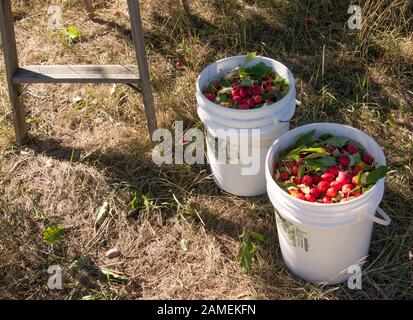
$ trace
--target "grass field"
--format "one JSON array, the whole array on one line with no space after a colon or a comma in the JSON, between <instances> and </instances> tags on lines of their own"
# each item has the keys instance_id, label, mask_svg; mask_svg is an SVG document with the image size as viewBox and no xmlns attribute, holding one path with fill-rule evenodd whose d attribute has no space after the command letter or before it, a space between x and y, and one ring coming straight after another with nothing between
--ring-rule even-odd
<instances>
[{"instance_id":1,"label":"grass field","mask_svg":"<svg viewBox=\"0 0 413 320\"><path fill-rule=\"evenodd\" d=\"M141 0L141 8L159 127L172 129L175 120L183 120L185 128L202 127L196 113L195 80L202 68L218 59L251 51L279 60L291 69L297 80L297 98L301 103L291 123L293 127L317 121L327 121L348 124L369 133L383 148L392 173L387 177L385 195L381 205L393 219L389 227L375 225L369 259L363 274L362 290L351 290L345 285L330 286L309 284L293 276L282 261L275 225L273 208L267 196L246 198L229 195L215 186L207 165L166 165L159 168L153 163L141 96L125 85L33 85L22 88L29 123L30 141L26 146L15 146L3 62L1 57L0 108L0 298L23 299L218 299L413 299L413 261L409 254L413 249L413 29L412 21L413 1L389 0L351 2L362 6L362 30L350 30L347 26L349 1L261 0L190 0L188 12L178 0L155 1ZM16 34L21 64L108 63L135 63L125 0L94 1L100 22L90 21L79 0L36 1L16 0L14 4ZM244 228L265 236L249 274L241 269L236 258L241 242L240 236ZM47 11L50 4L62 5L65 25L77 27L83 34L81 42L69 45L60 32L49 29ZM57 264L63 268L63 290L48 290L48 266ZM153 199L146 199L146 209L131 216L131 202L138 191L153 194ZM45 228L54 225L63 226L63 236L51 246L42 239ZM109 216L97 233L94 224L99 209L106 200L110 204ZM121 257L107 259L104 252L115 247L121 251ZM115 272L108 278L103 275L102 267ZM184 65L179 68L174 65L177 59Z\"/></svg>"}]
</instances>

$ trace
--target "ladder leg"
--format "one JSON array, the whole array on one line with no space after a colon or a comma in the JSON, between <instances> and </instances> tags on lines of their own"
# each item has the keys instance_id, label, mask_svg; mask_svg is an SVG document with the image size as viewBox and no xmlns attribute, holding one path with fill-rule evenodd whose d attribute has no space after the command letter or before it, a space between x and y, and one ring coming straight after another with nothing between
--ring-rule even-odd
<instances>
[{"instance_id":1,"label":"ladder leg","mask_svg":"<svg viewBox=\"0 0 413 320\"><path fill-rule=\"evenodd\" d=\"M93 17L94 15L94 8L92 4L91 0L82 0L83 4L85 7L88 13L89 17Z\"/></svg>"},{"instance_id":2,"label":"ladder leg","mask_svg":"<svg viewBox=\"0 0 413 320\"><path fill-rule=\"evenodd\" d=\"M157 126L156 116L154 108L154 103L147 60L146 56L142 26L139 4L138 0L128 0L128 5L131 23L131 27L136 55L136 58L139 70L141 81L141 85L146 117L150 136L150 141L154 131L156 130Z\"/></svg>"},{"instance_id":3,"label":"ladder leg","mask_svg":"<svg viewBox=\"0 0 413 320\"><path fill-rule=\"evenodd\" d=\"M12 83L12 78L18 68L18 60L16 46L12 12L11 0L0 0L0 28L2 39L4 60L5 64L7 83L10 102L12 107L13 121L16 139L17 143L20 144L24 143L27 139L27 125L25 119L25 112L23 103L20 99L19 85L17 85Z\"/></svg>"},{"instance_id":4,"label":"ladder leg","mask_svg":"<svg viewBox=\"0 0 413 320\"><path fill-rule=\"evenodd\" d=\"M183 7L186 14L189 14L190 12L188 0L182 0Z\"/></svg>"}]
</instances>

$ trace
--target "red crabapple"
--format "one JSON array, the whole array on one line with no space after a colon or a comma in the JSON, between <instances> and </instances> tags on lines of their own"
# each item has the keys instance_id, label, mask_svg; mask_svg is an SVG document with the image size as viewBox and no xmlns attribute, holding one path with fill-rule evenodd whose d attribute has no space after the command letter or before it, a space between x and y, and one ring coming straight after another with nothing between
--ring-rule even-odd
<instances>
[{"instance_id":1,"label":"red crabapple","mask_svg":"<svg viewBox=\"0 0 413 320\"><path fill-rule=\"evenodd\" d=\"M311 186L312 184L312 180L311 176L307 175L304 175L302 178L302 183L308 186Z\"/></svg>"},{"instance_id":2,"label":"red crabapple","mask_svg":"<svg viewBox=\"0 0 413 320\"><path fill-rule=\"evenodd\" d=\"M374 159L373 158L370 154L366 153L364 153L362 157L362 159L365 163L370 165L371 164L372 164Z\"/></svg>"},{"instance_id":3,"label":"red crabapple","mask_svg":"<svg viewBox=\"0 0 413 320\"><path fill-rule=\"evenodd\" d=\"M336 196L337 194L337 190L335 188L331 187L327 190L326 195L327 196L331 198L337 197Z\"/></svg>"},{"instance_id":4,"label":"red crabapple","mask_svg":"<svg viewBox=\"0 0 413 320\"><path fill-rule=\"evenodd\" d=\"M347 167L350 163L350 158L348 156L344 155L340 155L338 159L339 163L344 167Z\"/></svg>"}]
</instances>

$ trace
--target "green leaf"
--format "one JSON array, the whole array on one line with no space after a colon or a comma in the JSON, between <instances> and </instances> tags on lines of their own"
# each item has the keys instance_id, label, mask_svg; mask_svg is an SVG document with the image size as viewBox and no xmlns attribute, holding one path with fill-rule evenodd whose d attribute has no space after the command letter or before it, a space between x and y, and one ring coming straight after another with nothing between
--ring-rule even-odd
<instances>
[{"instance_id":1,"label":"green leaf","mask_svg":"<svg viewBox=\"0 0 413 320\"><path fill-rule=\"evenodd\" d=\"M328 166L326 167L332 166L337 164L337 162L335 158L331 156L326 156L322 158L321 158L316 161L320 162L323 166Z\"/></svg>"},{"instance_id":2,"label":"green leaf","mask_svg":"<svg viewBox=\"0 0 413 320\"><path fill-rule=\"evenodd\" d=\"M300 152L302 148L297 148L292 150L286 155L288 158L289 159L293 161L297 161L299 158ZM279 158L282 159L285 157L285 156L283 158Z\"/></svg>"},{"instance_id":3,"label":"green leaf","mask_svg":"<svg viewBox=\"0 0 413 320\"><path fill-rule=\"evenodd\" d=\"M241 268L248 272L251 270L252 262L252 256L251 252L252 246L251 242L243 240L238 253L237 258L239 262Z\"/></svg>"},{"instance_id":4,"label":"green leaf","mask_svg":"<svg viewBox=\"0 0 413 320\"><path fill-rule=\"evenodd\" d=\"M313 159L305 160L305 164L311 168L313 170L317 172L321 170L327 170L328 168L329 167L337 164L336 160L334 157L330 156L326 156L318 159Z\"/></svg>"},{"instance_id":5,"label":"green leaf","mask_svg":"<svg viewBox=\"0 0 413 320\"><path fill-rule=\"evenodd\" d=\"M298 177L301 179L303 176L305 171L305 167L304 165L300 165L298 168Z\"/></svg>"},{"instance_id":6,"label":"green leaf","mask_svg":"<svg viewBox=\"0 0 413 320\"><path fill-rule=\"evenodd\" d=\"M240 67L239 70L239 77L242 79L240 80L247 78L245 77L249 77L249 75L245 68Z\"/></svg>"},{"instance_id":7,"label":"green leaf","mask_svg":"<svg viewBox=\"0 0 413 320\"><path fill-rule=\"evenodd\" d=\"M237 255L237 259L239 263L241 268L248 272L251 270L253 258L254 254L258 251L258 247L251 241L251 237L252 238L258 241L263 241L263 237L261 234L254 232L244 230L241 236L242 242L239 251Z\"/></svg>"},{"instance_id":8,"label":"green leaf","mask_svg":"<svg viewBox=\"0 0 413 320\"><path fill-rule=\"evenodd\" d=\"M254 81L248 76L243 79L242 80L240 84L245 87L248 86L252 86L254 83Z\"/></svg>"},{"instance_id":9,"label":"green leaf","mask_svg":"<svg viewBox=\"0 0 413 320\"><path fill-rule=\"evenodd\" d=\"M80 30L75 27L68 26L70 27L65 27L64 30L65 33L68 38L69 42L73 44L79 42L81 39L81 34Z\"/></svg>"},{"instance_id":10,"label":"green leaf","mask_svg":"<svg viewBox=\"0 0 413 320\"><path fill-rule=\"evenodd\" d=\"M298 135L294 145L295 147L306 146L311 146L314 142L314 136L316 131L315 129L308 132Z\"/></svg>"},{"instance_id":11,"label":"green leaf","mask_svg":"<svg viewBox=\"0 0 413 320\"><path fill-rule=\"evenodd\" d=\"M349 166L353 166L357 163L361 162L361 155L358 153L352 154L348 154L347 152L347 154L350 159L350 161Z\"/></svg>"},{"instance_id":12,"label":"green leaf","mask_svg":"<svg viewBox=\"0 0 413 320\"><path fill-rule=\"evenodd\" d=\"M143 204L146 211L147 212L149 212L154 206L154 198L151 192L147 192L143 197Z\"/></svg>"},{"instance_id":13,"label":"green leaf","mask_svg":"<svg viewBox=\"0 0 413 320\"><path fill-rule=\"evenodd\" d=\"M320 134L319 139L324 140L326 140L333 137L333 135L328 133L326 133L321 135Z\"/></svg>"},{"instance_id":14,"label":"green leaf","mask_svg":"<svg viewBox=\"0 0 413 320\"><path fill-rule=\"evenodd\" d=\"M247 54L244 62L244 66L245 65L249 63L255 59L256 57L256 52L250 52L248 53Z\"/></svg>"},{"instance_id":15,"label":"green leaf","mask_svg":"<svg viewBox=\"0 0 413 320\"><path fill-rule=\"evenodd\" d=\"M360 185L361 183L361 181L362 171L361 171L357 174L356 179L356 185Z\"/></svg>"},{"instance_id":16,"label":"green leaf","mask_svg":"<svg viewBox=\"0 0 413 320\"><path fill-rule=\"evenodd\" d=\"M367 177L369 173L370 172L363 172L360 177L360 183L362 186L366 185Z\"/></svg>"},{"instance_id":17,"label":"green leaf","mask_svg":"<svg viewBox=\"0 0 413 320\"><path fill-rule=\"evenodd\" d=\"M268 67L265 63L261 61L255 65L249 68L246 68L245 70L249 75L254 76L260 79L263 78L264 78L270 75L272 71L272 68Z\"/></svg>"},{"instance_id":18,"label":"green leaf","mask_svg":"<svg viewBox=\"0 0 413 320\"><path fill-rule=\"evenodd\" d=\"M277 157L277 162L279 162L283 160L287 155L287 150L284 150L280 151Z\"/></svg>"},{"instance_id":19,"label":"green leaf","mask_svg":"<svg viewBox=\"0 0 413 320\"><path fill-rule=\"evenodd\" d=\"M341 154L339 150L340 149L335 149L332 154L334 157L338 158Z\"/></svg>"},{"instance_id":20,"label":"green leaf","mask_svg":"<svg viewBox=\"0 0 413 320\"><path fill-rule=\"evenodd\" d=\"M252 231L250 231L250 236L255 239L259 241L264 241L264 236L262 234Z\"/></svg>"},{"instance_id":21,"label":"green leaf","mask_svg":"<svg viewBox=\"0 0 413 320\"><path fill-rule=\"evenodd\" d=\"M263 93L262 96L263 100L265 100L271 98L273 94L271 93Z\"/></svg>"},{"instance_id":22,"label":"green leaf","mask_svg":"<svg viewBox=\"0 0 413 320\"><path fill-rule=\"evenodd\" d=\"M221 86L224 87L229 87L231 86L231 82L230 81L226 79L222 79L221 82Z\"/></svg>"},{"instance_id":23,"label":"green leaf","mask_svg":"<svg viewBox=\"0 0 413 320\"><path fill-rule=\"evenodd\" d=\"M211 81L207 87L205 88L205 92L210 93L211 93L215 94L216 92L215 86L216 82L217 81Z\"/></svg>"},{"instance_id":24,"label":"green leaf","mask_svg":"<svg viewBox=\"0 0 413 320\"><path fill-rule=\"evenodd\" d=\"M348 138L343 137L339 136L334 136L324 141L326 143L336 147L342 147L348 142Z\"/></svg>"},{"instance_id":25,"label":"green leaf","mask_svg":"<svg viewBox=\"0 0 413 320\"><path fill-rule=\"evenodd\" d=\"M367 185L374 184L379 180L384 177L385 177L388 171L389 171L387 167L388 166L380 166L375 169L369 172L366 179L366 183Z\"/></svg>"},{"instance_id":26,"label":"green leaf","mask_svg":"<svg viewBox=\"0 0 413 320\"><path fill-rule=\"evenodd\" d=\"M312 159L310 159L305 162L307 166L311 170L315 172L318 172L322 170L322 166L320 166L320 165L316 160Z\"/></svg>"},{"instance_id":27,"label":"green leaf","mask_svg":"<svg viewBox=\"0 0 413 320\"><path fill-rule=\"evenodd\" d=\"M222 95L218 95L216 99L217 102L219 103L223 102L227 102L230 101L229 96L230 95L224 94Z\"/></svg>"},{"instance_id":28,"label":"green leaf","mask_svg":"<svg viewBox=\"0 0 413 320\"><path fill-rule=\"evenodd\" d=\"M141 192L137 191L134 192L134 197L131 202L130 205L132 210L136 209L143 206L143 204Z\"/></svg>"},{"instance_id":29,"label":"green leaf","mask_svg":"<svg viewBox=\"0 0 413 320\"><path fill-rule=\"evenodd\" d=\"M232 88L230 87L225 87L227 88L222 88L219 92L218 90L218 95L229 94L232 92Z\"/></svg>"},{"instance_id":30,"label":"green leaf","mask_svg":"<svg viewBox=\"0 0 413 320\"><path fill-rule=\"evenodd\" d=\"M315 152L310 154L306 156L305 155L305 159L311 159L318 158L326 156L326 153L323 153Z\"/></svg>"},{"instance_id":31,"label":"green leaf","mask_svg":"<svg viewBox=\"0 0 413 320\"><path fill-rule=\"evenodd\" d=\"M102 267L100 270L104 276L105 276L108 281L120 283L128 280L128 278L124 276L119 272L115 271Z\"/></svg>"},{"instance_id":32,"label":"green leaf","mask_svg":"<svg viewBox=\"0 0 413 320\"><path fill-rule=\"evenodd\" d=\"M149 213L151 209L155 208L156 207L154 198L152 193L148 191L145 195L140 190L134 192L134 196L130 204L130 206L132 210L128 213L128 217L131 217L141 212L142 211L146 213Z\"/></svg>"},{"instance_id":33,"label":"green leaf","mask_svg":"<svg viewBox=\"0 0 413 320\"><path fill-rule=\"evenodd\" d=\"M70 265L70 270L76 272L80 271L82 269L88 265L89 265L89 260L87 256L82 255Z\"/></svg>"},{"instance_id":34,"label":"green leaf","mask_svg":"<svg viewBox=\"0 0 413 320\"><path fill-rule=\"evenodd\" d=\"M278 75L275 80L275 86L279 88L280 89L284 89L284 91L288 91L289 87L289 85L287 81L282 77ZM284 92L286 93L281 96L283 96L288 92Z\"/></svg>"},{"instance_id":35,"label":"green leaf","mask_svg":"<svg viewBox=\"0 0 413 320\"><path fill-rule=\"evenodd\" d=\"M306 148L302 148L300 152L307 153L321 153L325 154L328 152L322 147L310 147Z\"/></svg>"},{"instance_id":36,"label":"green leaf","mask_svg":"<svg viewBox=\"0 0 413 320\"><path fill-rule=\"evenodd\" d=\"M326 152L326 150L324 148L320 147L308 147L310 148L303 147L299 147L295 149L294 149L289 152L287 156L290 160L295 161L297 161L302 153L321 153L325 154ZM311 158L313 157L308 157Z\"/></svg>"},{"instance_id":37,"label":"green leaf","mask_svg":"<svg viewBox=\"0 0 413 320\"><path fill-rule=\"evenodd\" d=\"M49 243L49 244L53 244L62 237L63 233L63 228L59 226L48 226L44 231L43 236L43 240Z\"/></svg>"}]
</instances>

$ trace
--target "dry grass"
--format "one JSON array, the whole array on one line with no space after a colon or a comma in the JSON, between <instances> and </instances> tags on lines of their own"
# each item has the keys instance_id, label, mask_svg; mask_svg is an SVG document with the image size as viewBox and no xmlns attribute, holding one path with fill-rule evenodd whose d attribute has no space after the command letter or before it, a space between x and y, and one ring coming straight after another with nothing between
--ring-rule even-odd
<instances>
[{"instance_id":1,"label":"dry grass","mask_svg":"<svg viewBox=\"0 0 413 320\"><path fill-rule=\"evenodd\" d=\"M291 68L297 79L297 98L303 102L292 122L293 127L314 121L330 121L352 125L372 135L383 147L393 172L387 180L386 193L381 205L394 221L388 228L375 226L369 261L363 277L363 290L350 290L344 285L328 287L306 283L291 275L282 260L277 239L272 206L266 196L249 199L225 194L214 185L207 166L178 165L157 167L152 162L141 98L126 86L34 85L23 88L32 140L27 146L14 146L10 112L3 72L0 88L0 297L31 299L55 298L78 299L83 297L115 299L156 298L201 299L259 297L267 299L413 299L413 263L407 256L413 245L413 170L413 71L411 7L408 1L362 1L364 23L361 31L351 31L345 27L348 3L336 1L282 1L262 0L190 1L190 13L185 12L179 0L165 0L161 6L156 1L144 0L141 5L160 127L171 127L175 119L182 119L187 127L200 125L195 109L194 84L197 75L204 66L218 58L253 51L278 59ZM63 44L59 33L48 29L46 13L50 1L22 1L14 1L16 33L21 63L133 63L134 57L128 24L126 1L111 0L99 8L100 23L89 20L79 1L52 1L63 6L65 24L79 27L84 34L83 42L70 47ZM243 227L264 234L266 239L250 274L242 272L236 260ZM127 217L135 190L151 191L156 201L147 213L133 217ZM59 263L64 269L64 290L47 290L47 267ZM52 248L41 239L44 227L57 224L64 227L64 236ZM93 227L97 211L105 200L111 207L110 217L96 235ZM106 280L98 270L103 267L121 272L129 279L121 283ZM107 260L103 253L115 246L123 253L119 258ZM305 25L305 17L314 17L317 23L311 28ZM69 267L77 260L83 261L83 267L77 270ZM188 252L181 249L181 239L189 242ZM183 61L184 68L175 69L175 60ZM114 9L121 13L114 17Z\"/></svg>"}]
</instances>

